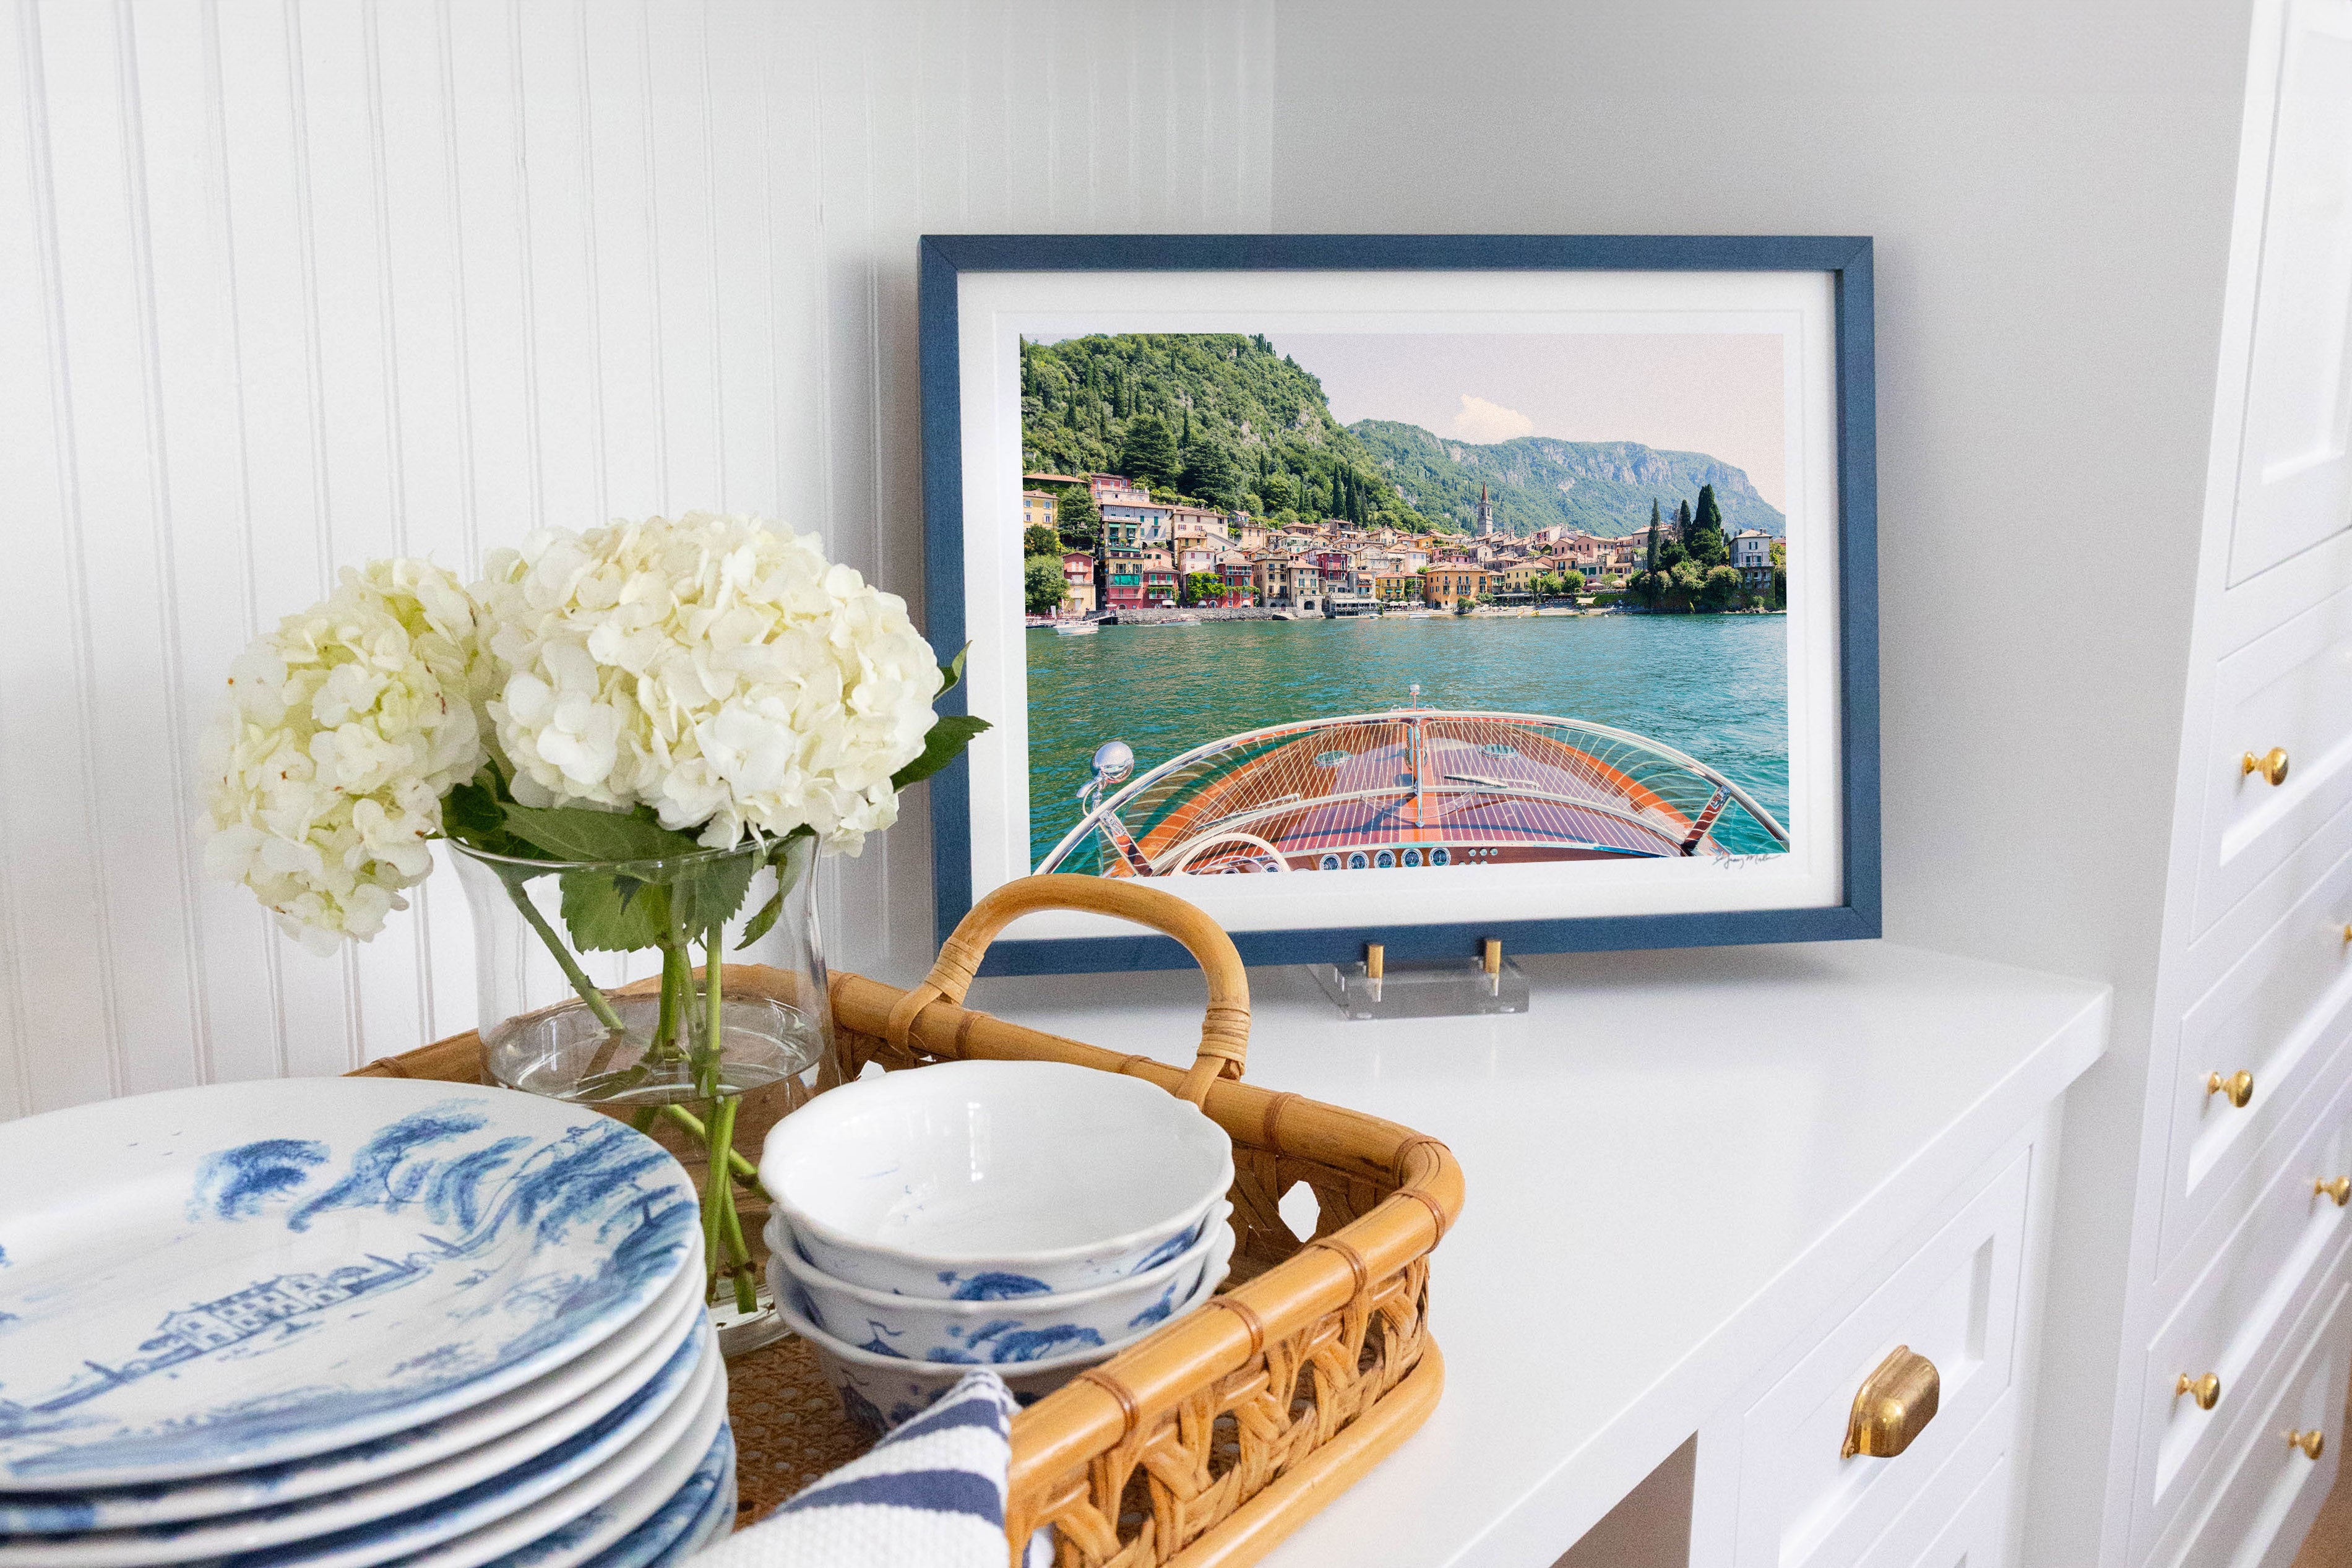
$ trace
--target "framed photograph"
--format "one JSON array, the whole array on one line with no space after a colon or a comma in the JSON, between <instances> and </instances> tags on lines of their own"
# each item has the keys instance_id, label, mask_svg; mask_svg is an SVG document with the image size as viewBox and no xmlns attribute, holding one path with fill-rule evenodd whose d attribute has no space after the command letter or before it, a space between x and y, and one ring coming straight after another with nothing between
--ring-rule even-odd
<instances>
[{"instance_id":1,"label":"framed photograph","mask_svg":"<svg viewBox=\"0 0 2352 1568\"><path fill-rule=\"evenodd\" d=\"M920 242L920 314L929 636L941 650L970 645L962 702L994 726L932 784L940 931L987 890L1034 871L1144 878L1213 913L1254 963L1467 955L1493 937L1512 953L1873 937L1880 934L1871 241L1850 237L946 237ZM1175 943L1097 916L1030 916L989 952L991 972L1109 971L1189 963Z\"/></svg>"}]
</instances>

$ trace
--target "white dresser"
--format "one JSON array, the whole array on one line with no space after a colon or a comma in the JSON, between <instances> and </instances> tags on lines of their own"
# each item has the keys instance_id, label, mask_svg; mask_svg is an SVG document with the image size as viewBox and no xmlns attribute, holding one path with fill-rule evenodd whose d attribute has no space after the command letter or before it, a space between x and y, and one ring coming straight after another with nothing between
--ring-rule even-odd
<instances>
[{"instance_id":1,"label":"white dresser","mask_svg":"<svg viewBox=\"0 0 2352 1568\"><path fill-rule=\"evenodd\" d=\"M1250 1079L1391 1118L1447 1141L1465 1171L1467 1204L1432 1262L1432 1328L1446 1363L1445 1394L1423 1429L1267 1557L1268 1568L1996 1568L2013 1560L2050 1231L2058 1105L2105 1042L2107 994L2097 984L1877 942L1530 958L1531 1011L1512 1016L1343 1023L1301 970L1254 970ZM1196 1044L1203 986L1194 974L1163 973L987 980L972 1005L1055 1033L1181 1062ZM1899 1454L1843 1454L1855 1394L1899 1346L1933 1365L1938 1405Z\"/></svg>"},{"instance_id":2,"label":"white dresser","mask_svg":"<svg viewBox=\"0 0 2352 1568\"><path fill-rule=\"evenodd\" d=\"M2284 1568L2336 1476L2352 1351L2352 0L2263 0L2256 4L2154 1013L2136 1163L2084 1158L2063 1179L2086 1184L2134 1181L2120 1325L2072 1323L2053 1333L2064 1354L2104 1350L2116 1357L2113 1410L2050 1410L2041 1428L2052 1462L2037 1470L2032 1568L2083 1564L2081 1510L2097 1510L2098 1568ZM2097 1092L2126 1095L2143 1086L2108 1081Z\"/></svg>"}]
</instances>

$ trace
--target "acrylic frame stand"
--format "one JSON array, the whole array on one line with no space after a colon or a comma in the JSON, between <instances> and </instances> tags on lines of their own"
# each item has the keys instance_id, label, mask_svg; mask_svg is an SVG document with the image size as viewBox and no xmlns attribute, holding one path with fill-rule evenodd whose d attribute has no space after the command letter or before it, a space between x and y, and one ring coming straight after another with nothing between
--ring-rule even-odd
<instances>
[{"instance_id":1,"label":"acrylic frame stand","mask_svg":"<svg viewBox=\"0 0 2352 1568\"><path fill-rule=\"evenodd\" d=\"M1498 940L1487 939L1479 957L1390 965L1385 962L1384 944L1367 944L1365 960L1346 965L1318 963L1307 966L1318 984L1339 1009L1342 1017L1350 1021L1523 1014L1529 1010L1529 984L1523 970L1502 953Z\"/></svg>"}]
</instances>

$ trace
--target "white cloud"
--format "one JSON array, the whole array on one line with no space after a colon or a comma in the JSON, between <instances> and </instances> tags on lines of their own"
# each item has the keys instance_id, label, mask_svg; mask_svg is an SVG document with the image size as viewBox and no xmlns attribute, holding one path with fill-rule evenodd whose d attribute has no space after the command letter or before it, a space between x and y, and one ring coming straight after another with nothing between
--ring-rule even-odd
<instances>
[{"instance_id":1,"label":"white cloud","mask_svg":"<svg viewBox=\"0 0 2352 1568\"><path fill-rule=\"evenodd\" d=\"M1461 408L1451 424L1450 433L1460 438L1478 444L1491 444L1533 434L1533 420L1521 413L1465 393L1460 395Z\"/></svg>"}]
</instances>

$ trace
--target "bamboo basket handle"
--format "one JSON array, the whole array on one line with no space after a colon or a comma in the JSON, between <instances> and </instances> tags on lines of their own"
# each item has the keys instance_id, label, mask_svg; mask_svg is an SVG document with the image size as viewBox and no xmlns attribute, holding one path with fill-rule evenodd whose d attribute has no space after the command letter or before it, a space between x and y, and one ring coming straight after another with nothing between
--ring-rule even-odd
<instances>
[{"instance_id":1,"label":"bamboo basket handle","mask_svg":"<svg viewBox=\"0 0 2352 1568\"><path fill-rule=\"evenodd\" d=\"M1211 1083L1219 1077L1239 1079L1244 1067L1250 1014L1245 968L1230 938L1215 921L1183 899L1129 880L1069 874L1048 874L1026 877L1002 886L974 904L942 944L938 959L926 980L904 994L891 1011L884 1033L892 1045L904 1048L919 1013L937 1001L961 1006L988 946L1013 919L1040 910L1063 909L1107 914L1159 931L1181 942L1199 963L1208 981L1209 999L1195 1062L1174 1092L1197 1107L1203 1102Z\"/></svg>"}]
</instances>

